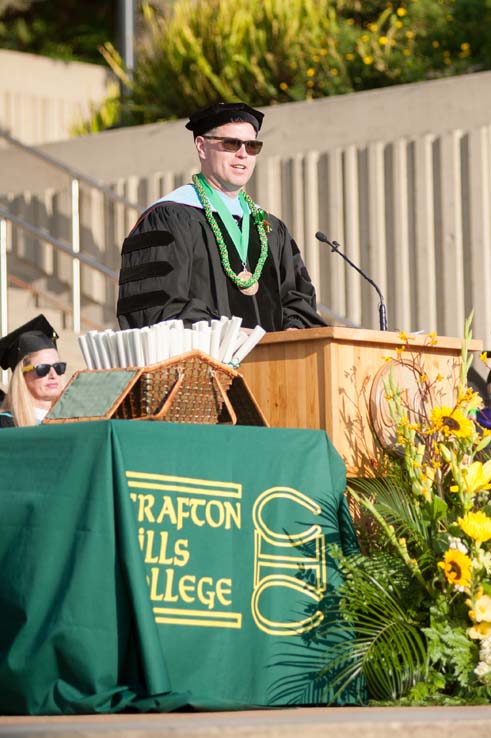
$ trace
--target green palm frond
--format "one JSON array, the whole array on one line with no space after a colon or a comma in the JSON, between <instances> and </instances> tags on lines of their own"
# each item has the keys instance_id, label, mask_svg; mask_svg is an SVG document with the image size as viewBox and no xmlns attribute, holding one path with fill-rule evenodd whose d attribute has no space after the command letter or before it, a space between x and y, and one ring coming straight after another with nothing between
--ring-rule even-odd
<instances>
[{"instance_id":1,"label":"green palm frond","mask_svg":"<svg viewBox=\"0 0 491 738\"><path fill-rule=\"evenodd\" d=\"M357 480L356 485L347 489L367 515L371 515L384 527L383 534L384 546L395 546L399 550L399 554L409 556L401 551L397 544L400 539L406 539L411 542L411 555L417 557L420 568L423 572L432 570L436 562L434 550L437 543L434 539L434 531L428 526L427 519L421 512L421 503L411 495L403 484L389 478L379 478L375 479ZM386 535L390 527L391 535Z\"/></svg>"},{"instance_id":2,"label":"green palm frond","mask_svg":"<svg viewBox=\"0 0 491 738\"><path fill-rule=\"evenodd\" d=\"M361 505L366 500L371 500L378 511L388 522L394 526L397 536L410 536L424 545L428 545L428 531L423 518L420 505L408 492L407 486L389 478L357 480L356 490L362 493Z\"/></svg>"},{"instance_id":3,"label":"green palm frond","mask_svg":"<svg viewBox=\"0 0 491 738\"><path fill-rule=\"evenodd\" d=\"M359 555L346 557L335 547L331 547L331 556L336 560L344 576L344 582L337 592L329 591L319 606L325 616L323 622L314 632L304 633L302 644L285 642L276 664L290 672L287 678L283 676L272 685L272 700L306 705L314 698L324 700L326 704L363 704L368 697L378 700L390 700L402 698L419 682L425 678L427 667L427 644L422 628L428 623L418 620L419 605L426 594L412 577L401 560L383 552L378 553L369 558Z\"/></svg>"},{"instance_id":4,"label":"green palm frond","mask_svg":"<svg viewBox=\"0 0 491 738\"><path fill-rule=\"evenodd\" d=\"M330 685L334 691L333 700L363 676L366 680L370 696L375 699L396 699L407 693L425 675L427 662L427 650L425 638L421 631L422 624L414 614L417 610L416 603L424 595L415 581L411 580L401 561L382 554L369 559L361 557L351 557L340 563L344 572L345 582L340 591L341 599L339 607L342 620L332 625L325 635L332 637L337 629L346 632L349 628L353 635L352 639L344 638L331 650L332 657L319 677L332 674Z\"/></svg>"}]
</instances>

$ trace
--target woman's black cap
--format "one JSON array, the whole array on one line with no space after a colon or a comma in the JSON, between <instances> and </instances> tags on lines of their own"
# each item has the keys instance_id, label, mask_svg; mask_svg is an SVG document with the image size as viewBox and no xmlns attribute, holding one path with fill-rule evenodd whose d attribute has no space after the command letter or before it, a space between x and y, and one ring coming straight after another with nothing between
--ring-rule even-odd
<instances>
[{"instance_id":1,"label":"woman's black cap","mask_svg":"<svg viewBox=\"0 0 491 738\"><path fill-rule=\"evenodd\" d=\"M42 313L35 318L16 329L0 339L0 365L2 369L10 369L14 370L18 363L27 355L43 349L52 348L56 348L56 342L58 335L54 329L49 323Z\"/></svg>"},{"instance_id":2,"label":"woman's black cap","mask_svg":"<svg viewBox=\"0 0 491 738\"><path fill-rule=\"evenodd\" d=\"M229 103L219 102L198 111L192 114L186 126L187 129L192 131L195 138L206 133L216 127L232 122L242 121L250 123L258 133L261 127L264 116L264 114L244 103Z\"/></svg>"}]
</instances>

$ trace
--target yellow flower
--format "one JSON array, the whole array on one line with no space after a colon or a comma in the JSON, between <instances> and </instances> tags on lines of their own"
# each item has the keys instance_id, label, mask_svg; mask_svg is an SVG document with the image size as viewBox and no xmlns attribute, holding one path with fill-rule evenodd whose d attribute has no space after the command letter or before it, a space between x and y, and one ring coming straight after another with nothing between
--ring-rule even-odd
<instances>
[{"instance_id":1,"label":"yellow flower","mask_svg":"<svg viewBox=\"0 0 491 738\"><path fill-rule=\"evenodd\" d=\"M439 41L435 40L432 43L433 48L438 48L440 45Z\"/></svg>"},{"instance_id":2,"label":"yellow flower","mask_svg":"<svg viewBox=\"0 0 491 738\"><path fill-rule=\"evenodd\" d=\"M377 29L377 24L375 23L370 23L368 26L369 30L373 32L375 32Z\"/></svg>"},{"instance_id":3,"label":"yellow flower","mask_svg":"<svg viewBox=\"0 0 491 738\"><path fill-rule=\"evenodd\" d=\"M403 23L399 20L398 19L395 23L395 27L398 29L402 28L403 27Z\"/></svg>"},{"instance_id":4,"label":"yellow flower","mask_svg":"<svg viewBox=\"0 0 491 738\"><path fill-rule=\"evenodd\" d=\"M482 407L483 404L482 399L478 392L474 392L471 388L467 388L465 392L459 396L458 401L458 405L465 405L465 409L468 414L472 410L476 410Z\"/></svg>"},{"instance_id":5,"label":"yellow flower","mask_svg":"<svg viewBox=\"0 0 491 738\"><path fill-rule=\"evenodd\" d=\"M349 52L350 53L346 53L345 56L346 60L352 61L355 57L354 54Z\"/></svg>"},{"instance_id":6,"label":"yellow flower","mask_svg":"<svg viewBox=\"0 0 491 738\"><path fill-rule=\"evenodd\" d=\"M408 39L410 39L414 38L414 32L412 31L406 31L406 34L405 34Z\"/></svg>"},{"instance_id":7,"label":"yellow flower","mask_svg":"<svg viewBox=\"0 0 491 738\"><path fill-rule=\"evenodd\" d=\"M311 68L308 68L306 73L308 77L311 77L315 75L315 69Z\"/></svg>"},{"instance_id":8,"label":"yellow flower","mask_svg":"<svg viewBox=\"0 0 491 738\"><path fill-rule=\"evenodd\" d=\"M470 44L467 42L463 42L465 43L461 43L460 47L463 51L467 51L470 50Z\"/></svg>"},{"instance_id":9,"label":"yellow flower","mask_svg":"<svg viewBox=\"0 0 491 738\"><path fill-rule=\"evenodd\" d=\"M397 15L401 17L405 16L407 14L407 10L405 8L401 7L397 9Z\"/></svg>"},{"instance_id":10,"label":"yellow flower","mask_svg":"<svg viewBox=\"0 0 491 738\"><path fill-rule=\"evenodd\" d=\"M371 65L373 62L373 57L369 55L363 57L363 63L366 65Z\"/></svg>"},{"instance_id":11,"label":"yellow flower","mask_svg":"<svg viewBox=\"0 0 491 738\"><path fill-rule=\"evenodd\" d=\"M482 362L486 363L488 357L487 356L487 351L483 351L480 355L479 357Z\"/></svg>"},{"instance_id":12,"label":"yellow flower","mask_svg":"<svg viewBox=\"0 0 491 738\"><path fill-rule=\"evenodd\" d=\"M331 68L330 72L332 76L337 76L338 74L338 72L337 68Z\"/></svg>"},{"instance_id":13,"label":"yellow flower","mask_svg":"<svg viewBox=\"0 0 491 738\"><path fill-rule=\"evenodd\" d=\"M456 549L448 549L444 556L444 561L437 564L442 568L448 581L455 586L469 587L471 580L471 559L464 553Z\"/></svg>"},{"instance_id":14,"label":"yellow flower","mask_svg":"<svg viewBox=\"0 0 491 738\"><path fill-rule=\"evenodd\" d=\"M433 408L430 413L430 420L435 430L440 431L446 436L453 436L457 438L467 438L471 437L474 431L474 425L471 420L464 415L460 409L442 406Z\"/></svg>"},{"instance_id":15,"label":"yellow flower","mask_svg":"<svg viewBox=\"0 0 491 738\"><path fill-rule=\"evenodd\" d=\"M369 37L370 38L368 34L363 34L361 37L361 41L364 42L365 42L369 41Z\"/></svg>"},{"instance_id":16,"label":"yellow flower","mask_svg":"<svg viewBox=\"0 0 491 738\"><path fill-rule=\"evenodd\" d=\"M476 622L491 621L491 597L487 595L483 595L476 600L474 607L474 618Z\"/></svg>"},{"instance_id":17,"label":"yellow flower","mask_svg":"<svg viewBox=\"0 0 491 738\"><path fill-rule=\"evenodd\" d=\"M328 50L324 48L323 48L319 50L321 51L320 52L321 56L326 56L328 54Z\"/></svg>"},{"instance_id":18,"label":"yellow flower","mask_svg":"<svg viewBox=\"0 0 491 738\"><path fill-rule=\"evenodd\" d=\"M479 543L481 543L491 539L491 519L482 510L477 512L469 512L462 518L458 518L458 524L463 531L470 537Z\"/></svg>"},{"instance_id":19,"label":"yellow flower","mask_svg":"<svg viewBox=\"0 0 491 738\"><path fill-rule=\"evenodd\" d=\"M468 630L468 634L470 638L474 640L487 638L491 633L491 622L482 621L479 624L472 627Z\"/></svg>"},{"instance_id":20,"label":"yellow flower","mask_svg":"<svg viewBox=\"0 0 491 738\"><path fill-rule=\"evenodd\" d=\"M477 492L491 488L491 459L484 464L478 460L468 466L461 469L463 484L463 492L472 498ZM459 490L458 485L453 485L449 489L454 492Z\"/></svg>"},{"instance_id":21,"label":"yellow flower","mask_svg":"<svg viewBox=\"0 0 491 738\"><path fill-rule=\"evenodd\" d=\"M279 85L280 89L284 91L286 91L288 88L288 84L285 82L281 82Z\"/></svg>"},{"instance_id":22,"label":"yellow flower","mask_svg":"<svg viewBox=\"0 0 491 738\"><path fill-rule=\"evenodd\" d=\"M383 46L387 44L388 40L389 39L385 36L380 36L378 40L379 44Z\"/></svg>"}]
</instances>

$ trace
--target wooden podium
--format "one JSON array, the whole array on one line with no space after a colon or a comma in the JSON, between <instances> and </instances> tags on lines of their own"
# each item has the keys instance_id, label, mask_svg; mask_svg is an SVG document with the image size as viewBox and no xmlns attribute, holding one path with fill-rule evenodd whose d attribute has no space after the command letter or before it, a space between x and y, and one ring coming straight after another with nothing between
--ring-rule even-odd
<instances>
[{"instance_id":1,"label":"wooden podium","mask_svg":"<svg viewBox=\"0 0 491 738\"><path fill-rule=\"evenodd\" d=\"M380 440L391 424L385 403L384 379L395 362L386 362L385 357L397 358L397 349L404 345L399 333L340 327L326 327L266 334L260 343L241 365L240 370L271 427L287 427L325 430L345 462L348 475L354 477L372 476L381 450ZM453 405L460 372L462 338L436 337L433 346L427 335L409 335L408 349L419 361L429 375L442 377L437 403ZM473 352L482 350L482 342L474 340L469 347ZM400 386L402 378L396 377Z\"/></svg>"}]
</instances>

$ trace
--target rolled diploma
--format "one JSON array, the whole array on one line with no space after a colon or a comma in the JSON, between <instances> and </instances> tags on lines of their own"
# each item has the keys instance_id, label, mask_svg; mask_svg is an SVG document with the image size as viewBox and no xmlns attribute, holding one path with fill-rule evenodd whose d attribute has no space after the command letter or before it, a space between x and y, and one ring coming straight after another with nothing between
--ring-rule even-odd
<instances>
[{"instance_id":1,"label":"rolled diploma","mask_svg":"<svg viewBox=\"0 0 491 738\"><path fill-rule=\"evenodd\" d=\"M95 362L92 355L91 350L88 344L87 336L83 335L79 335L78 340L81 352L86 365L89 370L95 369Z\"/></svg>"},{"instance_id":2,"label":"rolled diploma","mask_svg":"<svg viewBox=\"0 0 491 738\"><path fill-rule=\"evenodd\" d=\"M162 321L152 327L157 335L157 362L161 362L169 358L170 354L169 339L169 333L168 322Z\"/></svg>"},{"instance_id":3,"label":"rolled diploma","mask_svg":"<svg viewBox=\"0 0 491 738\"><path fill-rule=\"evenodd\" d=\"M201 337L201 350L205 353L209 355L210 354L211 338L211 329L209 324L205 321L201 321L198 325L199 325L198 332Z\"/></svg>"},{"instance_id":4,"label":"rolled diploma","mask_svg":"<svg viewBox=\"0 0 491 738\"><path fill-rule=\"evenodd\" d=\"M95 338L98 345L100 355L102 359L104 369L110 369L112 366L111 361L111 357L109 352L109 348L107 344L107 340L105 332L100 332L96 334Z\"/></svg>"},{"instance_id":5,"label":"rolled diploma","mask_svg":"<svg viewBox=\"0 0 491 738\"><path fill-rule=\"evenodd\" d=\"M242 323L242 319L234 315L229 322L226 333L222 341L220 349L220 361L226 364L230 362L235 348L235 343Z\"/></svg>"},{"instance_id":6,"label":"rolled diploma","mask_svg":"<svg viewBox=\"0 0 491 738\"><path fill-rule=\"evenodd\" d=\"M198 333L198 332L188 328L185 328L183 338L183 352L190 352L193 348L193 343L194 335Z\"/></svg>"},{"instance_id":7,"label":"rolled diploma","mask_svg":"<svg viewBox=\"0 0 491 738\"><path fill-rule=\"evenodd\" d=\"M108 329L101 334L103 344L109 357L110 365L111 369L119 366L119 360L116 343L114 339L115 334L112 329Z\"/></svg>"},{"instance_id":8,"label":"rolled diploma","mask_svg":"<svg viewBox=\"0 0 491 738\"><path fill-rule=\"evenodd\" d=\"M145 366L155 364L156 362L156 336L150 327L143 327L140 331L140 335L144 357Z\"/></svg>"},{"instance_id":9,"label":"rolled diploma","mask_svg":"<svg viewBox=\"0 0 491 738\"><path fill-rule=\"evenodd\" d=\"M138 329L133 329L131 335L131 340L133 344L135 359L136 357L136 366L140 367L145 366L145 357L144 357L142 340L141 331Z\"/></svg>"},{"instance_id":10,"label":"rolled diploma","mask_svg":"<svg viewBox=\"0 0 491 738\"><path fill-rule=\"evenodd\" d=\"M127 329L122 332L122 337L124 345L125 350L125 354L127 362L127 366L132 367L137 366L137 357L135 351L134 344L132 339L132 335L136 329Z\"/></svg>"},{"instance_id":11,"label":"rolled diploma","mask_svg":"<svg viewBox=\"0 0 491 738\"><path fill-rule=\"evenodd\" d=\"M184 329L183 325L178 327L174 327L169 330L170 348L170 355L171 357L179 355L183 353L184 337Z\"/></svg>"},{"instance_id":12,"label":"rolled diploma","mask_svg":"<svg viewBox=\"0 0 491 738\"><path fill-rule=\"evenodd\" d=\"M212 358L219 360L220 352L220 345L221 335L223 323L217 320L213 320L211 324L210 349L210 354Z\"/></svg>"},{"instance_id":13,"label":"rolled diploma","mask_svg":"<svg viewBox=\"0 0 491 738\"><path fill-rule=\"evenodd\" d=\"M259 342L266 332L261 326L257 325L254 329L251 334L249 334L244 342L232 356L232 362L235 364L240 364L241 362Z\"/></svg>"},{"instance_id":14,"label":"rolled diploma","mask_svg":"<svg viewBox=\"0 0 491 738\"><path fill-rule=\"evenodd\" d=\"M122 331L115 332L116 342L118 353L119 363L119 367L124 368L131 365L127 355L125 342L124 339L124 332Z\"/></svg>"},{"instance_id":15,"label":"rolled diploma","mask_svg":"<svg viewBox=\"0 0 491 738\"><path fill-rule=\"evenodd\" d=\"M87 345L88 345L93 359L94 369L100 369L104 368L101 356L100 357L99 347L96 339L97 331L91 329L86 335Z\"/></svg>"}]
</instances>

